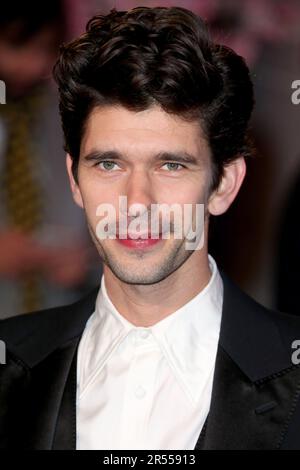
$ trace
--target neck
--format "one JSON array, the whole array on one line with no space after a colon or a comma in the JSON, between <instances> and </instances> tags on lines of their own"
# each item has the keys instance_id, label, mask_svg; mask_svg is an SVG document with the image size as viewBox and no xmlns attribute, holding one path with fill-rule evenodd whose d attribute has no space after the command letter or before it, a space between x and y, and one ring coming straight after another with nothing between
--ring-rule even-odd
<instances>
[{"instance_id":1,"label":"neck","mask_svg":"<svg viewBox=\"0 0 300 470\"><path fill-rule=\"evenodd\" d=\"M133 285L124 283L117 278L107 266L104 266L104 278L108 296L120 314L130 322L136 326L148 327L153 325L174 312L183 306L205 288L209 281L211 276L211 272L209 266L207 250L203 249L193 253L184 264L169 276L156 284L148 285Z\"/></svg>"}]
</instances>

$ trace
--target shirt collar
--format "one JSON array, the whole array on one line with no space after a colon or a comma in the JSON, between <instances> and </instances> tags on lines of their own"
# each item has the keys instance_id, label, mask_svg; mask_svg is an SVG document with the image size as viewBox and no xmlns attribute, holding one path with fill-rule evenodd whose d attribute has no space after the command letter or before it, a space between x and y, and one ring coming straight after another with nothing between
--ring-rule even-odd
<instances>
[{"instance_id":1,"label":"shirt collar","mask_svg":"<svg viewBox=\"0 0 300 470\"><path fill-rule=\"evenodd\" d=\"M106 290L104 275L101 280L101 284L96 301L95 311L88 321L80 346L84 358L78 366L81 385L81 390L85 389L100 371L107 361L112 353L133 330L149 330L157 342L179 383L193 404L196 404L200 393L207 384L209 378L213 372L219 337L223 299L223 282L215 261L212 256L208 255L210 269L212 274L209 282L204 289L183 306L154 325L146 328L136 326L131 323L120 314L111 301Z\"/></svg>"}]
</instances>

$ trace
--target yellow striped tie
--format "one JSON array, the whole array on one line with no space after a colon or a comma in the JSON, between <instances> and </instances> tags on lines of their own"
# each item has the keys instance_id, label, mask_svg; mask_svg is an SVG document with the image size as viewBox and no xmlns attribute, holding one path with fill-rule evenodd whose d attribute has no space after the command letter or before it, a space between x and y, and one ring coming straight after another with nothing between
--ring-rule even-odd
<instances>
[{"instance_id":1,"label":"yellow striped tie","mask_svg":"<svg viewBox=\"0 0 300 470\"><path fill-rule=\"evenodd\" d=\"M8 139L4 170L3 171L3 188L8 220L11 227L17 228L26 233L34 233L38 228L42 219L41 191L36 179L33 175L33 165L32 150L30 145L32 137L31 130L38 113L40 100L37 94L17 102L9 103L1 106L1 114L3 114L7 122L8 130ZM41 293L39 287L39 273L32 272L24 276L20 282L20 286L22 297L22 304L20 308L26 313L41 308Z\"/></svg>"}]
</instances>

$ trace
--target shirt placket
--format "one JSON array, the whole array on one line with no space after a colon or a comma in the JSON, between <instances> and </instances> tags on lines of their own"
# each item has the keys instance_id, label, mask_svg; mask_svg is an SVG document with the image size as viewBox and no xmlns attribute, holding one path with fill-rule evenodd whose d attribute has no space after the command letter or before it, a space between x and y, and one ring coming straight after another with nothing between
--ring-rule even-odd
<instances>
[{"instance_id":1,"label":"shirt placket","mask_svg":"<svg viewBox=\"0 0 300 470\"><path fill-rule=\"evenodd\" d=\"M151 410L155 394L155 386L157 369L161 353L149 329L138 328L131 331L127 338L128 343L128 347L132 349L132 359L128 371L124 393L124 398L120 426L120 449L145 449L147 445L147 432L151 418Z\"/></svg>"}]
</instances>

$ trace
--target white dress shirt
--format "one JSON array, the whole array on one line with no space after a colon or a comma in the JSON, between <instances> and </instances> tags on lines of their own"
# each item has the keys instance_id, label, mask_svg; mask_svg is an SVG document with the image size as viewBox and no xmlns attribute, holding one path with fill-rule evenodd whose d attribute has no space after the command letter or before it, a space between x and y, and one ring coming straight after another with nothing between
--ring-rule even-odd
<instances>
[{"instance_id":1,"label":"white dress shirt","mask_svg":"<svg viewBox=\"0 0 300 470\"><path fill-rule=\"evenodd\" d=\"M186 304L151 327L137 327L125 319L116 309L108 296L103 275L96 302L95 311L88 321L79 345L77 368L77 449L110 450L128 450L194 449L204 423L209 412L216 355L219 338L223 299L223 282L213 258L209 254L209 264L212 275L206 287Z\"/></svg>"}]
</instances>

